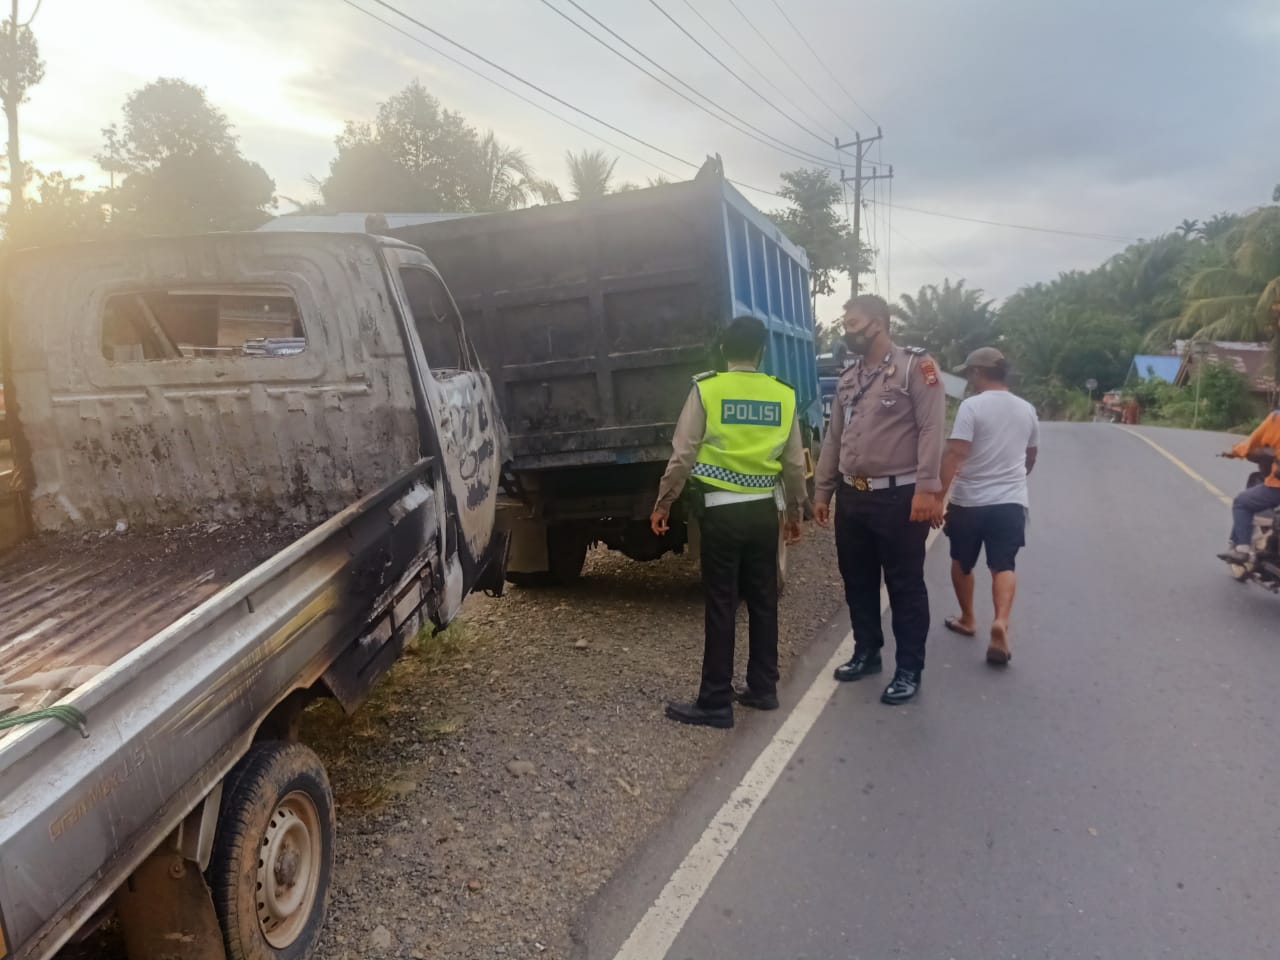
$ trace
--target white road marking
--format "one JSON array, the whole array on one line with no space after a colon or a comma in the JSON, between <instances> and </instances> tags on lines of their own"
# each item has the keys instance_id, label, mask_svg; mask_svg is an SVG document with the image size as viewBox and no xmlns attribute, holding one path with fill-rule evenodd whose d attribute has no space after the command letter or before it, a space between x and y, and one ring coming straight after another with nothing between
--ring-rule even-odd
<instances>
[{"instance_id":1,"label":"white road marking","mask_svg":"<svg viewBox=\"0 0 1280 960\"><path fill-rule=\"evenodd\" d=\"M691 915L750 822L822 712L839 684L833 677L834 669L852 656L852 633L845 638L695 843L613 960L659 960L665 958ZM888 591L881 589L881 614L888 608ZM932 546L941 531L933 530L926 543L926 551Z\"/></svg>"},{"instance_id":2,"label":"white road marking","mask_svg":"<svg viewBox=\"0 0 1280 960\"><path fill-rule=\"evenodd\" d=\"M1137 431L1125 426L1119 426L1118 429L1137 438L1150 446L1191 478L1204 487L1224 504L1228 506L1232 505L1233 500L1212 483L1158 443Z\"/></svg>"}]
</instances>

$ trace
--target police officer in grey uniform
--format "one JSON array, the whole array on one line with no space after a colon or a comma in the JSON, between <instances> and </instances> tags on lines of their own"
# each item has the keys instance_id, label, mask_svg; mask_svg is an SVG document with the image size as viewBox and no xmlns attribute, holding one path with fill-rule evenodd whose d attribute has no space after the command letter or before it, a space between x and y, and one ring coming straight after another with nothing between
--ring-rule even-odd
<instances>
[{"instance_id":1,"label":"police officer in grey uniform","mask_svg":"<svg viewBox=\"0 0 1280 960\"><path fill-rule=\"evenodd\" d=\"M889 594L897 656L896 673L880 699L887 705L911 701L921 685L930 615L923 569L929 527L941 524L943 511L940 471L944 440L945 394L935 362L920 349L898 347L891 341L889 305L879 296L862 294L845 305L844 341L856 359L841 376L816 473L815 517L822 526L831 523L833 495L837 553L855 640L854 656L834 672L838 681L854 681L882 671L881 650L884 643L879 600L882 575Z\"/></svg>"}]
</instances>

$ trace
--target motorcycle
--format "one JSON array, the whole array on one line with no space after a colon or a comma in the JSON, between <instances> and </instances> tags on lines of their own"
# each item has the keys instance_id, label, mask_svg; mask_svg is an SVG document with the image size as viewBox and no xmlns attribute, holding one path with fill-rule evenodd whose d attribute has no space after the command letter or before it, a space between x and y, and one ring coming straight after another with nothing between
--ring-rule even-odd
<instances>
[{"instance_id":1,"label":"motorcycle","mask_svg":"<svg viewBox=\"0 0 1280 960\"><path fill-rule=\"evenodd\" d=\"M1280 508L1261 512L1254 517L1253 538L1253 559L1246 564L1228 561L1233 576L1240 582L1252 581L1276 593L1280 593ZM1275 467L1277 454L1269 448L1260 448L1243 457L1257 468L1250 476L1246 486L1252 488L1265 482ZM1235 458L1230 453L1221 456Z\"/></svg>"}]
</instances>

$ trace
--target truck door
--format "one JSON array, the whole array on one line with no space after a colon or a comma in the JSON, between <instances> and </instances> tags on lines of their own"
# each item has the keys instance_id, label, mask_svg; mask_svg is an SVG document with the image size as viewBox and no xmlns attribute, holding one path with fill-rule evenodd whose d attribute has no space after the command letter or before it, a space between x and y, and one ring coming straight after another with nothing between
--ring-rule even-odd
<instances>
[{"instance_id":1,"label":"truck door","mask_svg":"<svg viewBox=\"0 0 1280 960\"><path fill-rule=\"evenodd\" d=\"M457 518L458 549L469 584L487 561L493 535L501 472L506 455L507 440L489 377L481 368L475 351L467 336L458 310L444 283L423 255L416 252L390 248L387 255L399 283L411 322L422 348L426 366L424 381L438 435L450 494Z\"/></svg>"}]
</instances>

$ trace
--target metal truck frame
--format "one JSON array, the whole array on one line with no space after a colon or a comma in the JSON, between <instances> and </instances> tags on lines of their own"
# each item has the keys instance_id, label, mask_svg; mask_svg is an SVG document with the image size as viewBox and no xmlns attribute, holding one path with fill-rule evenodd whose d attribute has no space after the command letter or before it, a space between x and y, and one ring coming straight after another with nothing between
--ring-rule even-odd
<instances>
[{"instance_id":1,"label":"metal truck frame","mask_svg":"<svg viewBox=\"0 0 1280 960\"><path fill-rule=\"evenodd\" d=\"M599 542L641 561L686 548L691 532L675 510L671 533L661 539L650 533L648 521L678 415L690 388L692 374L715 367L719 333L736 315L758 316L770 331L764 369L796 387L797 407L810 447L816 448L823 426L815 354L808 256L725 180L717 162L710 160L694 180L569 203L398 227L391 233L426 250L450 285L493 380L512 439L514 488L503 513L513 533L509 572L514 583L571 582L581 571L589 544ZM780 565L786 566L780 537Z\"/></svg>"},{"instance_id":2,"label":"metal truck frame","mask_svg":"<svg viewBox=\"0 0 1280 960\"><path fill-rule=\"evenodd\" d=\"M20 710L42 705L5 671L17 662L24 675L80 666L74 688L52 692L86 718L87 737L51 718L0 733L0 958L44 960L113 909L121 920L131 960L306 957L319 939L333 854L333 802L321 764L297 739L300 710L312 697L329 696L353 711L423 625L444 627L471 589L501 589L506 540L493 534L496 495L507 441L491 390L454 305L427 256L406 244L363 236L258 233L92 245L23 253L10 265L0 339L9 424L15 440L24 514L36 534L0 556L0 695L8 684ZM129 574L92 567L95 545L188 530L183 550L201 551L203 531L246 525L258 549L283 524L308 531L228 582L160 596L164 617L127 608L108 625L113 660L85 677L76 625L95 614L93 583ZM257 331L284 301L293 343L172 332L186 322ZM61 542L74 548L34 571L25 559Z\"/></svg>"}]
</instances>

